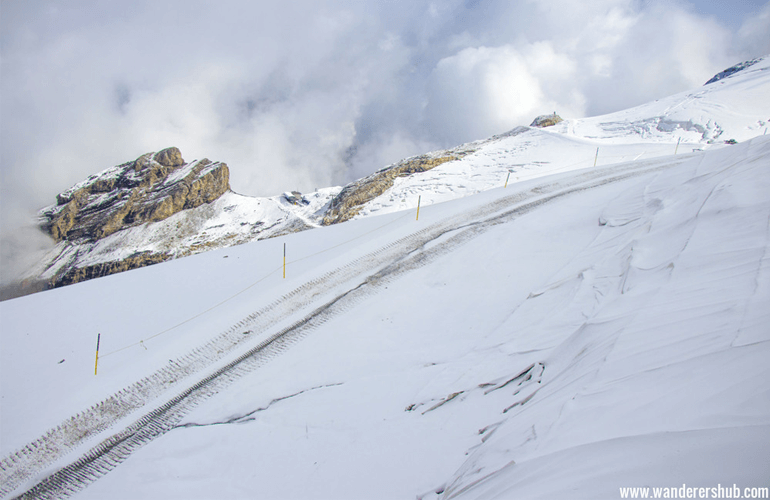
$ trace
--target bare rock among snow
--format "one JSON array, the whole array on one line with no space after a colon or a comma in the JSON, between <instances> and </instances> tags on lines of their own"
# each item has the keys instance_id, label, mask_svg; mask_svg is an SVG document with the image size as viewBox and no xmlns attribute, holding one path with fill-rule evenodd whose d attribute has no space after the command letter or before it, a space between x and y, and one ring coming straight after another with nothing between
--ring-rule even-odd
<instances>
[{"instance_id":1,"label":"bare rock among snow","mask_svg":"<svg viewBox=\"0 0 770 500\"><path fill-rule=\"evenodd\" d=\"M550 115L541 115L535 118L534 120L530 125L530 127L536 127L541 128L555 125L564 120L555 112Z\"/></svg>"},{"instance_id":2,"label":"bare rock among snow","mask_svg":"<svg viewBox=\"0 0 770 500\"><path fill-rule=\"evenodd\" d=\"M155 153L147 153L133 161L112 167L92 176L58 195L55 204L40 211L40 225L58 244L59 255L49 264L57 269L54 276L42 280L50 287L57 287L157 263L174 257L166 252L139 251L118 260L95 260L83 265L77 265L76 260L59 259L60 256L73 254L86 256L104 238L132 227L164 220L182 211L192 209L216 200L229 190L229 170L226 164L204 159L185 164L179 148L171 147Z\"/></svg>"},{"instance_id":3,"label":"bare rock among snow","mask_svg":"<svg viewBox=\"0 0 770 500\"><path fill-rule=\"evenodd\" d=\"M147 252L138 252L128 257L120 260L101 262L82 267L72 267L68 268L58 276L52 285L56 287L72 284L87 280L147 266L168 260L173 257L167 254Z\"/></svg>"},{"instance_id":4,"label":"bare rock among snow","mask_svg":"<svg viewBox=\"0 0 770 500\"><path fill-rule=\"evenodd\" d=\"M130 162L110 168L92 176L57 196L57 203L40 211L40 224L57 242L81 240L95 241L128 227L163 220L182 210L193 208L214 201L229 189L229 170L226 164L205 159L185 164L179 148L171 147L156 153L148 153Z\"/></svg>"},{"instance_id":5,"label":"bare rock among snow","mask_svg":"<svg viewBox=\"0 0 770 500\"><path fill-rule=\"evenodd\" d=\"M724 70L717 74L707 81L704 85L708 85L716 82L728 77L745 69L763 60L765 57L761 57L742 62Z\"/></svg>"},{"instance_id":6,"label":"bare rock among snow","mask_svg":"<svg viewBox=\"0 0 770 500\"><path fill-rule=\"evenodd\" d=\"M429 155L429 154L406 159L378 171L371 175L346 186L332 201L329 208L322 221L322 225L330 225L349 220L359 213L364 204L379 196L392 186L396 178L403 177L429 170L449 161L458 160L460 156L453 154Z\"/></svg>"},{"instance_id":7,"label":"bare rock among snow","mask_svg":"<svg viewBox=\"0 0 770 500\"><path fill-rule=\"evenodd\" d=\"M160 164L167 167L178 167L183 165L184 161L182 157L181 152L178 148L172 147L163 150L154 155L154 160Z\"/></svg>"}]
</instances>

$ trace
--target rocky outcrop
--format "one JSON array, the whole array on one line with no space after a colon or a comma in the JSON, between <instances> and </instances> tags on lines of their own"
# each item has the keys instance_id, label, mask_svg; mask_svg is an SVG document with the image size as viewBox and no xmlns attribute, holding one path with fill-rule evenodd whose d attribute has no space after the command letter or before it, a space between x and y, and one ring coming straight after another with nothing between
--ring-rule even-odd
<instances>
[{"instance_id":1,"label":"rocky outcrop","mask_svg":"<svg viewBox=\"0 0 770 500\"><path fill-rule=\"evenodd\" d=\"M121 272L139 268L158 263L171 259L172 255L147 252L142 252L130 256L124 259L116 261L103 262L83 267L76 267L68 269L63 273L55 277L49 285L55 287L68 285Z\"/></svg>"},{"instance_id":2,"label":"rocky outcrop","mask_svg":"<svg viewBox=\"0 0 770 500\"><path fill-rule=\"evenodd\" d=\"M764 59L764 57L760 57L751 60L745 61L724 70L713 77L704 84L705 85L711 84L728 77L749 67Z\"/></svg>"},{"instance_id":3,"label":"rocky outcrop","mask_svg":"<svg viewBox=\"0 0 770 500\"><path fill-rule=\"evenodd\" d=\"M91 177L57 196L57 204L40 211L41 225L57 242L83 240L94 241L131 226L163 220L182 210L193 208L214 201L229 189L229 171L226 164L205 159L186 164L178 148L172 147L156 153L148 153L131 162L113 167Z\"/></svg>"},{"instance_id":4,"label":"rocky outcrop","mask_svg":"<svg viewBox=\"0 0 770 500\"><path fill-rule=\"evenodd\" d=\"M328 210L322 220L322 225L330 225L348 220L358 214L364 204L379 196L392 186L396 178L402 177L429 170L449 161L458 160L460 156L453 154L439 156L424 155L403 160L392 166L387 167L367 177L346 186L332 201Z\"/></svg>"},{"instance_id":5,"label":"rocky outcrop","mask_svg":"<svg viewBox=\"0 0 770 500\"><path fill-rule=\"evenodd\" d=\"M541 128L555 125L564 120L555 112L550 115L541 115L535 118L534 120L530 125L530 127L536 127Z\"/></svg>"},{"instance_id":6,"label":"rocky outcrop","mask_svg":"<svg viewBox=\"0 0 770 500\"><path fill-rule=\"evenodd\" d=\"M179 149L172 147L155 153L144 154L134 161L115 166L92 176L57 196L57 203L40 211L40 225L58 244L58 254L51 265L61 265L53 276L45 279L47 287L58 287L149 265L173 258L171 254L163 252L137 252L119 260L112 260L80 265L72 254L85 256L98 241L130 227L164 220L181 211L191 209L213 202L229 190L229 170L226 164L205 159L186 164ZM63 264L63 255L70 255L71 264Z\"/></svg>"}]
</instances>

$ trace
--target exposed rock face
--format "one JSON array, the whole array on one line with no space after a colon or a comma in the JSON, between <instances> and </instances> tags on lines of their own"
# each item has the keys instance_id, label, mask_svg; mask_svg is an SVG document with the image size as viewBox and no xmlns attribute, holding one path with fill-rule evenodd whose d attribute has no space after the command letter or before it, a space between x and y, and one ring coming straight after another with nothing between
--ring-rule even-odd
<instances>
[{"instance_id":1,"label":"exposed rock face","mask_svg":"<svg viewBox=\"0 0 770 500\"><path fill-rule=\"evenodd\" d=\"M179 149L172 147L156 153L147 153L136 160L104 170L58 195L56 204L40 211L40 224L56 241L68 245L88 245L121 230L146 223L161 221L183 210L191 209L214 201L229 190L229 170L226 164L205 159L185 164ZM82 267L63 267L49 282L49 286L57 287L149 265L171 259L171 255L164 253L140 252L117 261L100 262Z\"/></svg>"},{"instance_id":2,"label":"exposed rock face","mask_svg":"<svg viewBox=\"0 0 770 500\"><path fill-rule=\"evenodd\" d=\"M764 57L760 57L754 59L743 62L726 69L721 72L717 74L703 85L707 85L728 77L751 66L764 59Z\"/></svg>"},{"instance_id":3,"label":"exposed rock face","mask_svg":"<svg viewBox=\"0 0 770 500\"><path fill-rule=\"evenodd\" d=\"M95 278L143 267L165 261L170 259L171 255L145 252L141 252L124 259L117 261L104 262L84 267L79 267L71 268L64 273L56 277L54 281L51 285L55 287L68 285Z\"/></svg>"},{"instance_id":4,"label":"exposed rock face","mask_svg":"<svg viewBox=\"0 0 770 500\"><path fill-rule=\"evenodd\" d=\"M82 239L94 241L130 226L162 220L182 210L196 207L215 200L229 189L229 171L226 163L213 163L207 159L185 164L179 149L172 147L156 153L148 153L131 162L113 167L93 176L57 196L57 204L41 211L41 225L58 242L64 240L72 241Z\"/></svg>"},{"instance_id":5,"label":"exposed rock face","mask_svg":"<svg viewBox=\"0 0 770 500\"><path fill-rule=\"evenodd\" d=\"M541 115L535 118L535 119L530 125L530 127L536 127L541 128L551 126L563 121L563 119L554 112L552 115Z\"/></svg>"},{"instance_id":6,"label":"exposed rock face","mask_svg":"<svg viewBox=\"0 0 770 500\"><path fill-rule=\"evenodd\" d=\"M409 158L366 177L347 186L335 197L322 221L322 225L329 225L347 221L359 213L363 205L380 195L392 186L396 178L410 175L429 170L446 162L459 159L459 155L432 156L425 155Z\"/></svg>"}]
</instances>

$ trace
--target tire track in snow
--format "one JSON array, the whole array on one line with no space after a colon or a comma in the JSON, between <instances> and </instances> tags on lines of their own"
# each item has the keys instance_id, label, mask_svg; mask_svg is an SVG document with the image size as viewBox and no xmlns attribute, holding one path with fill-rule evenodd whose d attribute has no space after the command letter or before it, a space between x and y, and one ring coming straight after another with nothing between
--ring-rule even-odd
<instances>
[{"instance_id":1,"label":"tire track in snow","mask_svg":"<svg viewBox=\"0 0 770 500\"><path fill-rule=\"evenodd\" d=\"M661 164L660 160L624 164L578 173L565 180L546 182L527 191L514 193L462 214L453 216L410 234L306 283L252 314L206 344L164 368L73 417L0 462L1 495L11 493L70 451L174 389L175 395L105 440L73 462L50 475L17 498L65 498L107 473L130 455L137 448L173 428L187 412L244 374L252 371L300 340L331 317L344 312L385 283L422 266L496 225L507 222L542 205L560 197L677 165L688 159L682 154L676 160ZM282 329L256 345L241 334L244 328L263 331L278 327L287 315L300 313L303 308L312 309L302 319ZM196 374L200 379L182 390L182 379ZM206 375L200 373L222 362L226 364ZM329 289L345 290L329 298ZM227 355L236 355L240 351L244 353L225 363Z\"/></svg>"}]
</instances>

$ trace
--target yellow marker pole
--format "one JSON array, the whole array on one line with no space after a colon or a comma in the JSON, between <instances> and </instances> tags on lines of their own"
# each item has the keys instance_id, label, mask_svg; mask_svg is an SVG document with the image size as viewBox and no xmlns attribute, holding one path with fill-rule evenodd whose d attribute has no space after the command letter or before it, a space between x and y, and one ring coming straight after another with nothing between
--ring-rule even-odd
<instances>
[{"instance_id":1,"label":"yellow marker pole","mask_svg":"<svg viewBox=\"0 0 770 500\"><path fill-rule=\"evenodd\" d=\"M285 280L286 274L286 245L284 242L283 255L283 277Z\"/></svg>"},{"instance_id":2,"label":"yellow marker pole","mask_svg":"<svg viewBox=\"0 0 770 500\"><path fill-rule=\"evenodd\" d=\"M418 196L418 203L416 216L416 220L419 220L419 214L420 206L421 196L422 195Z\"/></svg>"},{"instance_id":3,"label":"yellow marker pole","mask_svg":"<svg viewBox=\"0 0 770 500\"><path fill-rule=\"evenodd\" d=\"M97 375L98 364L99 352L100 338L100 334L99 332L97 339L96 355L95 362L95 370L94 374Z\"/></svg>"},{"instance_id":4,"label":"yellow marker pole","mask_svg":"<svg viewBox=\"0 0 770 500\"><path fill-rule=\"evenodd\" d=\"M509 182L510 174L511 173L509 170L504 187L505 188L507 188L508 180Z\"/></svg>"},{"instance_id":5,"label":"yellow marker pole","mask_svg":"<svg viewBox=\"0 0 770 500\"><path fill-rule=\"evenodd\" d=\"M599 148L597 147L595 159L594 166L595 167L597 163L599 151Z\"/></svg>"}]
</instances>

